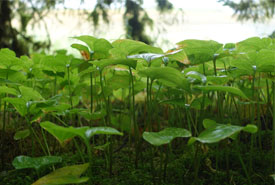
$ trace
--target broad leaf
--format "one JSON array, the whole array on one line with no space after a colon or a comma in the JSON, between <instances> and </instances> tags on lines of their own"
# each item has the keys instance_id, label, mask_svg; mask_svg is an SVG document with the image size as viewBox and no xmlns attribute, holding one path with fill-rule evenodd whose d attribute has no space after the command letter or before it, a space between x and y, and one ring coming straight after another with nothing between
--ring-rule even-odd
<instances>
[{"instance_id":1,"label":"broad leaf","mask_svg":"<svg viewBox=\"0 0 275 185\"><path fill-rule=\"evenodd\" d=\"M63 127L55 124L48 121L47 121L40 123L40 126L46 130L54 136L60 143L64 143L67 140L71 139L76 136L79 136L85 140L86 140L85 133L86 129L87 131L89 127L82 127L76 128L69 126L71 127Z\"/></svg>"},{"instance_id":2,"label":"broad leaf","mask_svg":"<svg viewBox=\"0 0 275 185\"><path fill-rule=\"evenodd\" d=\"M262 38L262 39L258 37L252 37L237 43L236 46L237 50L240 51L246 52L253 51L260 51L262 49L269 48L270 45L272 45L272 39L270 38Z\"/></svg>"},{"instance_id":3,"label":"broad leaf","mask_svg":"<svg viewBox=\"0 0 275 185\"><path fill-rule=\"evenodd\" d=\"M185 40L177 43L178 47L184 49L185 53L186 53L191 64L198 64L213 60L214 56L217 52L218 50L222 48L222 44L219 43L215 41L209 40L211 41L201 40L197 40L192 39L188 40Z\"/></svg>"},{"instance_id":4,"label":"broad leaf","mask_svg":"<svg viewBox=\"0 0 275 185\"><path fill-rule=\"evenodd\" d=\"M81 35L83 36L73 37L73 38L81 41L87 44L92 52L93 50L94 52L94 42L98 39L96 38L91 36L85 35Z\"/></svg>"},{"instance_id":5,"label":"broad leaf","mask_svg":"<svg viewBox=\"0 0 275 185\"><path fill-rule=\"evenodd\" d=\"M109 135L118 135L122 136L123 134L124 133L120 132L117 130L113 128L109 127L93 127L89 129L85 132L85 134L87 138L91 138L92 136L100 134Z\"/></svg>"},{"instance_id":6,"label":"broad leaf","mask_svg":"<svg viewBox=\"0 0 275 185\"><path fill-rule=\"evenodd\" d=\"M32 100L43 100L43 98L37 91L32 88L24 86L20 86L19 88L23 99L27 101Z\"/></svg>"},{"instance_id":7,"label":"broad leaf","mask_svg":"<svg viewBox=\"0 0 275 185\"><path fill-rule=\"evenodd\" d=\"M0 86L0 94L6 94L17 95L18 93L15 89L7 87L8 86Z\"/></svg>"},{"instance_id":8,"label":"broad leaf","mask_svg":"<svg viewBox=\"0 0 275 185\"><path fill-rule=\"evenodd\" d=\"M13 160L12 164L16 169L20 169L33 168L37 170L42 167L48 165L62 162L62 158L57 156L52 156L34 157L22 156L18 156Z\"/></svg>"},{"instance_id":9,"label":"broad leaf","mask_svg":"<svg viewBox=\"0 0 275 185\"><path fill-rule=\"evenodd\" d=\"M142 53L152 53L161 54L164 52L159 48L158 48L151 46L139 41L130 40L126 39L121 39L113 42L112 44L114 48L111 49L110 52L114 58L125 58L130 55Z\"/></svg>"},{"instance_id":10,"label":"broad leaf","mask_svg":"<svg viewBox=\"0 0 275 185\"><path fill-rule=\"evenodd\" d=\"M11 68L13 66L19 66L23 67L23 63L21 62L19 58L17 58L15 52L7 48L5 48L0 50L0 67ZM19 69L21 68L16 68Z\"/></svg>"},{"instance_id":11,"label":"broad leaf","mask_svg":"<svg viewBox=\"0 0 275 185\"><path fill-rule=\"evenodd\" d=\"M24 129L26 130L21 130L16 132L14 136L14 140L20 140L25 138L29 136L30 134L30 133L29 129Z\"/></svg>"},{"instance_id":12,"label":"broad leaf","mask_svg":"<svg viewBox=\"0 0 275 185\"><path fill-rule=\"evenodd\" d=\"M232 125L227 125L217 124L216 126L208 128L201 133L196 139L197 140L203 143L214 143L219 142L219 141L229 137L233 135L234 134L239 133L243 128L243 127Z\"/></svg>"},{"instance_id":13,"label":"broad leaf","mask_svg":"<svg viewBox=\"0 0 275 185\"><path fill-rule=\"evenodd\" d=\"M6 97L8 98L5 98L2 100L10 103L14 106L17 111L21 116L25 116L26 115L28 111L27 102L21 98L12 98Z\"/></svg>"},{"instance_id":14,"label":"broad leaf","mask_svg":"<svg viewBox=\"0 0 275 185\"><path fill-rule=\"evenodd\" d=\"M190 139L189 144L191 144L197 140L198 141L202 143L215 143L227 138L237 135L240 131L243 131L251 133L255 133L257 132L257 128L255 125L251 125L249 124L244 127L243 126L239 126L227 124L219 124L212 120L206 119L203 122L203 124L206 129L201 133L200 133L198 137L194 137Z\"/></svg>"},{"instance_id":15,"label":"broad leaf","mask_svg":"<svg viewBox=\"0 0 275 185\"><path fill-rule=\"evenodd\" d=\"M174 138L181 137L190 137L191 135L191 134L188 130L181 128L165 128L165 129L159 132L144 132L143 135L143 139L144 139L151 144L156 146L160 146L161 145L170 143Z\"/></svg>"},{"instance_id":16,"label":"broad leaf","mask_svg":"<svg viewBox=\"0 0 275 185\"><path fill-rule=\"evenodd\" d=\"M190 71L186 73L186 76L190 78L191 79L195 79L200 81L200 82L204 84L208 81L207 80L206 76L196 71Z\"/></svg>"},{"instance_id":17,"label":"broad leaf","mask_svg":"<svg viewBox=\"0 0 275 185\"><path fill-rule=\"evenodd\" d=\"M46 121L41 123L40 122L40 126L49 132L55 137L59 140L60 143L64 143L63 142L76 136L78 136L82 138L85 142L91 137L97 134L116 135L122 135L124 134L120 132L113 128L109 127L90 127L84 126L86 127L81 127L75 128L71 126L69 127L63 127L55 124L48 121Z\"/></svg>"},{"instance_id":18,"label":"broad leaf","mask_svg":"<svg viewBox=\"0 0 275 185\"><path fill-rule=\"evenodd\" d=\"M88 163L84 163L86 164L79 165L65 166L67 167L60 168L49 174L39 179L31 185L56 185L73 184L77 184L86 182L90 179L87 177L80 177L87 169L89 165Z\"/></svg>"}]
</instances>

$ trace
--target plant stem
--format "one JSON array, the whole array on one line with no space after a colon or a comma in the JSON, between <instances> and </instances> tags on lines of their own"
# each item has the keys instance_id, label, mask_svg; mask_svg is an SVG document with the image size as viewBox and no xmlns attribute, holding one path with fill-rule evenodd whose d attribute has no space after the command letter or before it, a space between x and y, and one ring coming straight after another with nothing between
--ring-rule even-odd
<instances>
[{"instance_id":1,"label":"plant stem","mask_svg":"<svg viewBox=\"0 0 275 185\"><path fill-rule=\"evenodd\" d=\"M246 166L241 156L240 151L239 145L237 145L238 150L237 152L238 156L239 159L241 164L246 176L247 176L248 184L251 185L252 185L251 179L246 167ZM237 144L237 142L235 143Z\"/></svg>"},{"instance_id":2,"label":"plant stem","mask_svg":"<svg viewBox=\"0 0 275 185\"><path fill-rule=\"evenodd\" d=\"M94 102L93 98L94 100L93 95L93 75L91 71L90 74L90 109L92 110L90 110L92 114L93 110L93 100Z\"/></svg>"},{"instance_id":3,"label":"plant stem","mask_svg":"<svg viewBox=\"0 0 275 185\"><path fill-rule=\"evenodd\" d=\"M67 69L68 76L67 74L68 80L69 95L70 100L71 110L73 107L72 94L71 89L70 74L70 69L69 71L70 66L68 64Z\"/></svg>"}]
</instances>

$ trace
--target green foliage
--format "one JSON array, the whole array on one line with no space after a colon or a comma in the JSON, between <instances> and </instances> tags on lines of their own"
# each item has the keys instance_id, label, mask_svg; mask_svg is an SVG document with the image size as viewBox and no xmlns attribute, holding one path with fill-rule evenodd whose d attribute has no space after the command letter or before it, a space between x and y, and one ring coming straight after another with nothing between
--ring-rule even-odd
<instances>
[{"instance_id":1,"label":"green foliage","mask_svg":"<svg viewBox=\"0 0 275 185\"><path fill-rule=\"evenodd\" d=\"M39 179L31 185L49 185L47 184L55 185L74 184L78 184L83 183L88 181L90 179L87 177L80 177L87 169L89 165L88 163L85 164L68 166L61 168L60 168L49 174Z\"/></svg>"},{"instance_id":2,"label":"green foliage","mask_svg":"<svg viewBox=\"0 0 275 185\"><path fill-rule=\"evenodd\" d=\"M13 155L12 159L21 154L32 156L36 154L44 157L67 154L68 161L53 166L84 163L89 160L89 169L86 177L79 177L88 166L84 165L81 173L68 176L73 167L61 168L37 181L36 184L67 184L86 182L89 176L91 182L99 177L97 171L111 177L104 180L103 184L112 182L113 174L126 174L121 169L120 158L127 158L127 164L133 164L129 169L136 167L135 174L130 175L136 180L124 180L125 183L141 184L152 179L157 184L165 184L166 179L174 183L168 175L172 165L176 166L173 161L183 157L189 165L183 165L180 174L181 184L196 181L200 183L199 177L206 174L214 180L214 170L222 183L226 180L225 174L230 174L232 179L241 184L249 184L256 179L257 183L263 179L271 179L265 174L272 174L270 166L263 172L257 172L261 177L255 176L251 168L255 166L262 168L258 161L253 161L254 151L267 155L268 163L272 164L269 158L275 146L272 134L274 111L274 59L274 39L253 37L237 43L230 43L223 45L214 41L188 40L180 42L178 49L172 49L165 53L159 48L153 47L142 42L125 39L120 39L113 42L89 36L74 37L86 45L76 44L71 45L83 55L82 59L69 55L64 51L59 51L52 55L34 54L29 57L24 56L19 58L10 49L0 49L0 68L1 150L8 152L0 157L5 171L8 167L6 156ZM21 157L16 158L15 163L25 167L39 169L38 176L49 173L49 168L40 168L48 163L39 158ZM138 175L146 173L153 176L141 182ZM236 169L236 173L245 175L239 182L232 173ZM230 167L233 153L239 162ZM16 146L17 154L10 154L11 146ZM186 181L182 176L183 172L191 175ZM189 146L179 138L189 138ZM211 166L212 156L216 161L216 167ZM143 139L152 145L160 147L152 147L145 145ZM10 137L15 144L6 144ZM62 146L55 145L54 136ZM71 154L76 155L77 160L70 158ZM96 166L98 161L102 162L102 167ZM139 166L142 161L142 170L138 172ZM34 181L30 180L23 180L27 184ZM226 157L220 157L220 150ZM221 164L228 164L226 170ZM247 154L252 156L243 158ZM147 156L146 160L140 156ZM211 172L206 172L209 167ZM213 152L218 154L211 156Z\"/></svg>"},{"instance_id":3,"label":"green foliage","mask_svg":"<svg viewBox=\"0 0 275 185\"><path fill-rule=\"evenodd\" d=\"M26 156L18 156L13 160L12 164L16 169L20 169L33 168L37 170L38 170L42 167L48 165L59 163L63 160L62 159L61 157L53 156L48 156L38 157L34 158Z\"/></svg>"},{"instance_id":4,"label":"green foliage","mask_svg":"<svg viewBox=\"0 0 275 185\"><path fill-rule=\"evenodd\" d=\"M165 128L165 129L159 132L144 132L143 134L143 138L148 142L153 145L158 146L165 144L169 144L173 139L180 137L190 137L191 135L191 134L188 130L181 128Z\"/></svg>"}]
</instances>

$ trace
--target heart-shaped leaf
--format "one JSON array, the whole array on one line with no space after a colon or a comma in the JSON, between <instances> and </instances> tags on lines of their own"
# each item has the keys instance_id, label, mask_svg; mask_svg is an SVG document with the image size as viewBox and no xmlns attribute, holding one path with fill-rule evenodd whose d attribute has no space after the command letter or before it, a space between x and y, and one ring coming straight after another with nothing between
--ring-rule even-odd
<instances>
[{"instance_id":1,"label":"heart-shaped leaf","mask_svg":"<svg viewBox=\"0 0 275 185\"><path fill-rule=\"evenodd\" d=\"M57 156L52 156L34 157L22 156L18 156L13 160L12 164L16 169L20 169L33 168L37 170L42 167L47 165L54 164L62 162L62 158Z\"/></svg>"},{"instance_id":2,"label":"heart-shaped leaf","mask_svg":"<svg viewBox=\"0 0 275 185\"><path fill-rule=\"evenodd\" d=\"M232 137L232 136L236 135L241 131L250 132L248 133L253 133L257 132L257 128L255 125L251 125L249 124L246 126L245 127L241 126L226 124L219 124L212 120L206 119L203 122L203 124L206 129L202 132L200 133L198 137L192 137L189 141L188 143L191 144L196 141L198 141L202 143L216 143L222 140L230 137L231 139Z\"/></svg>"},{"instance_id":3,"label":"heart-shaped leaf","mask_svg":"<svg viewBox=\"0 0 275 185\"><path fill-rule=\"evenodd\" d=\"M86 164L79 165L65 166L67 167L60 168L49 174L39 179L31 185L56 185L73 184L77 184L86 182L90 179L87 177L80 177L87 169L89 165L88 163L84 163Z\"/></svg>"},{"instance_id":4,"label":"heart-shaped leaf","mask_svg":"<svg viewBox=\"0 0 275 185\"><path fill-rule=\"evenodd\" d=\"M144 132L143 135L143 139L144 139L151 144L156 146L160 146L161 145L170 143L172 140L178 137L190 137L191 135L191 134L188 130L181 128L165 128L165 129L159 132Z\"/></svg>"},{"instance_id":5,"label":"heart-shaped leaf","mask_svg":"<svg viewBox=\"0 0 275 185\"><path fill-rule=\"evenodd\" d=\"M209 40L210 41L203 40L198 40L192 39L188 40L185 40L177 43L178 47L184 49L185 53L186 53L191 64L198 64L213 60L214 56L217 52L218 50L222 48L223 45L215 41Z\"/></svg>"},{"instance_id":6,"label":"heart-shaped leaf","mask_svg":"<svg viewBox=\"0 0 275 185\"><path fill-rule=\"evenodd\" d=\"M14 140L20 140L25 138L29 136L30 134L30 133L29 129L24 129L26 130L21 130L16 132L14 136Z\"/></svg>"}]
</instances>

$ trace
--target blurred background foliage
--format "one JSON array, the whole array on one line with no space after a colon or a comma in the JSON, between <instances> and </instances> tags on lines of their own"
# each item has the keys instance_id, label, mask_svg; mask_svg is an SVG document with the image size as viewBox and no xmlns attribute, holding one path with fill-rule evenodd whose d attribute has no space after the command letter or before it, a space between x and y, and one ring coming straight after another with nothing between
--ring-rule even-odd
<instances>
[{"instance_id":1,"label":"blurred background foliage","mask_svg":"<svg viewBox=\"0 0 275 185\"><path fill-rule=\"evenodd\" d=\"M18 56L20 55L27 54L31 51L37 51L43 49L48 49L51 45L51 41L47 24L44 19L47 14L58 7L64 6L67 0L17 0L7 1L0 1L0 48L9 48L15 51ZM144 0L97 0L96 5L84 11L88 15L87 18L95 27L99 26L100 18L107 24L109 21L108 9L114 4L124 9L123 17L126 36L126 38L143 41L148 44L152 44L153 42L149 35L145 34L145 29L147 26L152 27L154 22L147 13L147 11L143 8ZM252 20L255 22L263 22L274 17L274 10L275 0L243 0L239 1L231 0L219 0L219 2L234 9L239 21L245 21ZM48 34L47 41L37 41L27 33L27 26L34 26L41 23ZM169 11L174 8L172 3L167 0L156 0L157 10L161 13ZM18 22L17 26L13 26L12 22L15 18ZM79 0L79 6L83 3L90 0ZM272 38L275 34L273 31ZM58 14L56 14L56 15L58 19Z\"/></svg>"}]
</instances>

